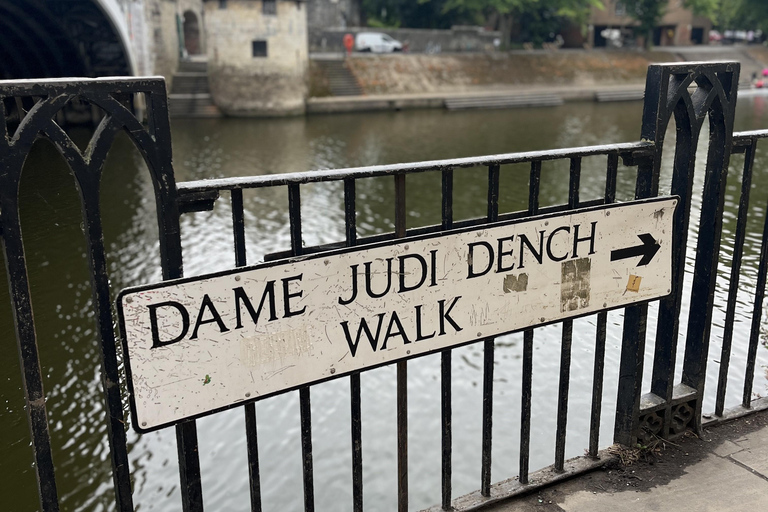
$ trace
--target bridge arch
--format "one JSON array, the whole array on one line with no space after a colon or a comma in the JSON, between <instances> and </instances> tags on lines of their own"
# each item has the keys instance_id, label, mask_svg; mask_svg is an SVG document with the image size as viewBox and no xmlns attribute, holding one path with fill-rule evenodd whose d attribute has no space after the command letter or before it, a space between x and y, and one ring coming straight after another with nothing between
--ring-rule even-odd
<instances>
[{"instance_id":1,"label":"bridge arch","mask_svg":"<svg viewBox=\"0 0 768 512\"><path fill-rule=\"evenodd\" d=\"M136 63L132 54L129 35L118 0L0 0L0 52L6 57L0 60L0 79L43 78L80 76L85 77L131 75L136 73Z\"/></svg>"}]
</instances>

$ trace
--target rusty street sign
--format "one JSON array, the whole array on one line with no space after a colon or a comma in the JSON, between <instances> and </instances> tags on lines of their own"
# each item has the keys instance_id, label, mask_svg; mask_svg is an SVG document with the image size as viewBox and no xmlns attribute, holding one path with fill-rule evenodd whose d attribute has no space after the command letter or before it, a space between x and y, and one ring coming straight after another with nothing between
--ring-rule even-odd
<instances>
[{"instance_id":1,"label":"rusty street sign","mask_svg":"<svg viewBox=\"0 0 768 512\"><path fill-rule=\"evenodd\" d=\"M670 293L672 222L678 199L670 197L583 209L432 235L289 259L215 274L126 289L117 298L135 428L140 431L154 430L182 419L207 414L247 401L329 378L493 336L665 296Z\"/></svg>"}]
</instances>

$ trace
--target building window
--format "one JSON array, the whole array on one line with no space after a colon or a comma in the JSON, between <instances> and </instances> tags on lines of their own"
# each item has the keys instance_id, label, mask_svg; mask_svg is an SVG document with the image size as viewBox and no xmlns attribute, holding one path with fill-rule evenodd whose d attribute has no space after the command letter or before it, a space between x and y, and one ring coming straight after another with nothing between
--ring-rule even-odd
<instances>
[{"instance_id":1,"label":"building window","mask_svg":"<svg viewBox=\"0 0 768 512\"><path fill-rule=\"evenodd\" d=\"M265 15L277 15L277 0L263 0L262 5L262 13Z\"/></svg>"},{"instance_id":2,"label":"building window","mask_svg":"<svg viewBox=\"0 0 768 512\"><path fill-rule=\"evenodd\" d=\"M625 2L617 2L615 6L615 15L618 16L625 16L626 14L626 7L624 3Z\"/></svg>"},{"instance_id":3,"label":"building window","mask_svg":"<svg viewBox=\"0 0 768 512\"><path fill-rule=\"evenodd\" d=\"M253 40L252 43L252 51L253 57L267 57L267 41L263 40Z\"/></svg>"}]
</instances>

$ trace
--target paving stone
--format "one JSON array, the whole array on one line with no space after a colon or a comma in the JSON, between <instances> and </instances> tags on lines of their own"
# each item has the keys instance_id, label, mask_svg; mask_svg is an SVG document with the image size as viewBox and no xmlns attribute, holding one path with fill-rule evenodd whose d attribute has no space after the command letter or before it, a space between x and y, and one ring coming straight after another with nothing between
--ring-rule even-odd
<instances>
[{"instance_id":1,"label":"paving stone","mask_svg":"<svg viewBox=\"0 0 768 512\"><path fill-rule=\"evenodd\" d=\"M738 452L744 450L744 448L732 441L726 440L712 450L713 453L721 457L726 457L733 454Z\"/></svg>"},{"instance_id":2,"label":"paving stone","mask_svg":"<svg viewBox=\"0 0 768 512\"><path fill-rule=\"evenodd\" d=\"M703 460L688 467L685 474L665 485L655 487L646 492L626 492L609 494L580 491L567 497L558 505L567 512L613 512L679 511L688 510L700 512L741 512L749 510L768 510L768 481L733 463L727 459L710 455Z\"/></svg>"}]
</instances>

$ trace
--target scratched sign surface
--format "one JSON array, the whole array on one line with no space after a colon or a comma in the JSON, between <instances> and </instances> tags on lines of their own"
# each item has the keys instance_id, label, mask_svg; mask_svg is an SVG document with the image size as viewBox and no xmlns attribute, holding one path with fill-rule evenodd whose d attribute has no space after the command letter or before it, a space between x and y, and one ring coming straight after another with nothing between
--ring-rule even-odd
<instances>
[{"instance_id":1,"label":"scratched sign surface","mask_svg":"<svg viewBox=\"0 0 768 512\"><path fill-rule=\"evenodd\" d=\"M434 235L292 259L238 270L123 290L117 301L125 349L134 425L140 431L151 430L291 388L491 336L665 296L670 292L672 222L677 198L663 198L586 209Z\"/></svg>"}]
</instances>

